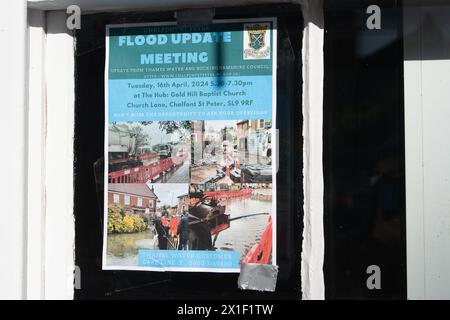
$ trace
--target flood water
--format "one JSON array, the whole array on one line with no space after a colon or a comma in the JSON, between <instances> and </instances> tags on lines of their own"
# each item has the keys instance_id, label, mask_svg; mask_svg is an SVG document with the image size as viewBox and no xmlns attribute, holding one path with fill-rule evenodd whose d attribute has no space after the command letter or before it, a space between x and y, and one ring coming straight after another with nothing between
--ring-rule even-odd
<instances>
[{"instance_id":1,"label":"flood water","mask_svg":"<svg viewBox=\"0 0 450 320\"><path fill-rule=\"evenodd\" d=\"M230 222L230 228L220 233L215 244L217 250L237 251L242 259L254 244L258 243L268 223L269 215L272 211L272 201L254 199L258 197L253 196L252 198L238 198L229 200L223 203L226 207L226 213L230 215L230 219L241 217L244 218L237 219ZM154 240L155 234L152 230L130 234L109 234L107 244L107 264L117 266L136 266L138 262L137 255L139 249L156 249ZM271 194L271 189L260 189L254 191L254 195L259 194ZM268 213L249 217L242 217L259 213Z\"/></svg>"},{"instance_id":2,"label":"flood water","mask_svg":"<svg viewBox=\"0 0 450 320\"><path fill-rule=\"evenodd\" d=\"M155 234L152 230L147 230L139 233L123 234L108 234L107 245L107 265L124 266L137 266L138 262L138 249L156 249L154 240Z\"/></svg>"},{"instance_id":3,"label":"flood water","mask_svg":"<svg viewBox=\"0 0 450 320\"><path fill-rule=\"evenodd\" d=\"M269 215L272 211L272 203L269 201L254 200L256 199L232 199L225 203L226 207L226 213L230 215L230 219L258 213L267 213L269 214L244 217L230 222L230 228L220 233L215 245L218 250L230 250L239 252L242 259L253 245L258 243L268 223ZM265 189L263 193L270 192L270 190ZM256 189L254 193L259 193Z\"/></svg>"}]
</instances>

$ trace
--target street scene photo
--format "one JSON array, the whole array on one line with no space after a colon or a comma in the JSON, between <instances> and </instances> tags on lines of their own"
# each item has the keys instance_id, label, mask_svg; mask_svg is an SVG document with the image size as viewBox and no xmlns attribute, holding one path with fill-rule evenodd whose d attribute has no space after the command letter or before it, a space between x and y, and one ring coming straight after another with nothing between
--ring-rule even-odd
<instances>
[{"instance_id":1,"label":"street scene photo","mask_svg":"<svg viewBox=\"0 0 450 320\"><path fill-rule=\"evenodd\" d=\"M225 184L240 183L272 183L272 120L262 120L203 120L193 121L191 126L192 132L191 183L197 184L216 183Z\"/></svg>"},{"instance_id":2,"label":"street scene photo","mask_svg":"<svg viewBox=\"0 0 450 320\"><path fill-rule=\"evenodd\" d=\"M108 188L108 205L107 264L117 266L138 266L138 250L170 250L187 249L188 239L188 213L189 207L188 184L152 183L141 184L137 183L109 183Z\"/></svg>"},{"instance_id":3,"label":"street scene photo","mask_svg":"<svg viewBox=\"0 0 450 320\"><path fill-rule=\"evenodd\" d=\"M229 252L236 254L239 263L271 263L272 251L272 184L211 184L199 185L160 183L109 183L108 188L108 207L106 264L112 266L139 267L139 251L177 250ZM164 268L164 260L160 264Z\"/></svg>"},{"instance_id":4,"label":"street scene photo","mask_svg":"<svg viewBox=\"0 0 450 320\"><path fill-rule=\"evenodd\" d=\"M272 184L225 184L209 183L202 185L191 184L189 192L189 233L188 248L192 250L208 250L231 251L237 252L241 263L271 263L272 243Z\"/></svg>"},{"instance_id":5,"label":"street scene photo","mask_svg":"<svg viewBox=\"0 0 450 320\"><path fill-rule=\"evenodd\" d=\"M191 121L165 121L149 122L130 122L110 123L108 130L108 183L145 183L149 182L172 183L189 183L190 177L190 162L191 144L190 139Z\"/></svg>"}]
</instances>

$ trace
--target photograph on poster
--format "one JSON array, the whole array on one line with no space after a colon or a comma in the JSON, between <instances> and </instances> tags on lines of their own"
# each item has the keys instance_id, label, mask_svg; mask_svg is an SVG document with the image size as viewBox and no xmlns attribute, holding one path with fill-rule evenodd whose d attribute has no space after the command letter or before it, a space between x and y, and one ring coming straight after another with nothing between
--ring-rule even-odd
<instances>
[{"instance_id":1,"label":"photograph on poster","mask_svg":"<svg viewBox=\"0 0 450 320\"><path fill-rule=\"evenodd\" d=\"M189 241L189 249L196 250L210 250L233 251L238 253L240 262L250 263L254 262L263 263L271 263L272 237L272 184L230 184L208 183L201 185L191 184L189 191L189 233L195 235Z\"/></svg>"},{"instance_id":2,"label":"photograph on poster","mask_svg":"<svg viewBox=\"0 0 450 320\"><path fill-rule=\"evenodd\" d=\"M221 120L193 121L192 128L192 138L193 150L191 174L191 183L199 184L212 183L270 183L272 179L272 145L271 141L272 131L272 120Z\"/></svg>"},{"instance_id":3,"label":"photograph on poster","mask_svg":"<svg viewBox=\"0 0 450 320\"><path fill-rule=\"evenodd\" d=\"M181 219L189 211L188 192L188 184L154 183L110 183L108 187L108 224L107 247L107 264L118 266L138 266L138 250L142 249L159 250L177 250L179 245L178 226Z\"/></svg>"},{"instance_id":4,"label":"photograph on poster","mask_svg":"<svg viewBox=\"0 0 450 320\"><path fill-rule=\"evenodd\" d=\"M108 211L107 264L115 266L139 266L139 250L193 250L225 251L235 253L240 262L253 263L251 262L271 263L272 237L272 184L209 184L201 185L149 183L145 184L131 183L111 183L108 187Z\"/></svg>"},{"instance_id":5,"label":"photograph on poster","mask_svg":"<svg viewBox=\"0 0 450 320\"><path fill-rule=\"evenodd\" d=\"M108 163L109 183L144 183L148 182L175 183L189 183L190 141L190 129L191 123L187 121L162 121L156 122L149 121L145 122L130 122L110 123L108 130Z\"/></svg>"}]
</instances>

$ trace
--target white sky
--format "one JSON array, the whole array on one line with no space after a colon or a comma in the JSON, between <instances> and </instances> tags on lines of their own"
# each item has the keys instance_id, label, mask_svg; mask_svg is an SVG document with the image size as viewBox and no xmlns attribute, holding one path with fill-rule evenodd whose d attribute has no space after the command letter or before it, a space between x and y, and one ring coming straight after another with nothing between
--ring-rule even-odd
<instances>
[{"instance_id":1,"label":"white sky","mask_svg":"<svg viewBox=\"0 0 450 320\"><path fill-rule=\"evenodd\" d=\"M219 130L224 128L225 126L230 127L230 126L235 127L237 126L237 120L208 120L206 121L205 122L205 130L208 131L212 127L214 131L219 131Z\"/></svg>"},{"instance_id":2,"label":"white sky","mask_svg":"<svg viewBox=\"0 0 450 320\"><path fill-rule=\"evenodd\" d=\"M179 183L172 183L174 184L168 183L147 183L150 187L154 186L154 192L159 199L160 202L157 205L157 207L162 207L163 205L170 206L174 206L178 204L178 200L177 197L188 193L189 184Z\"/></svg>"},{"instance_id":3,"label":"white sky","mask_svg":"<svg viewBox=\"0 0 450 320\"><path fill-rule=\"evenodd\" d=\"M172 134L167 134L163 131L160 130L159 126L159 122L154 122L151 124L146 126L142 126L143 129L145 133L147 133L150 139L149 144L152 145L163 143L173 142L177 142L180 141L180 133L176 132ZM134 122L133 127L135 124Z\"/></svg>"}]
</instances>

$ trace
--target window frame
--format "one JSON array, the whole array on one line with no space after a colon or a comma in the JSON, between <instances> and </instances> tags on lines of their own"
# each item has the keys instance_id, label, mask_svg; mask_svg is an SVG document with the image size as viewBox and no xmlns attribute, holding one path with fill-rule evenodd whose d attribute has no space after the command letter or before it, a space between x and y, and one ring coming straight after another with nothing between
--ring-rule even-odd
<instances>
[{"instance_id":1,"label":"window frame","mask_svg":"<svg viewBox=\"0 0 450 320\"><path fill-rule=\"evenodd\" d=\"M33 104L33 110L41 111L43 116L39 119L29 118L35 125L28 132L29 141L28 148L29 157L43 157L40 182L38 188L28 181L28 194L36 194L46 198L40 199L42 205L37 216L45 227L39 228L29 238L29 243L39 235L43 238L36 242L37 249L46 253L39 257L34 256L28 251L28 278L32 279L33 270L41 270L42 274L35 283L28 283L26 297L38 299L72 299L74 292L73 282L75 269L73 251L75 232L75 226L73 218L73 172L74 155L73 151L74 121L74 48L73 33L66 28L67 15L65 11L68 5L77 5L92 12L103 12L144 8L150 11L159 9L159 5L137 0L128 1L114 0L105 1L93 0L88 3L80 0L66 1L54 1L28 0L28 16L40 18L27 26L30 30L28 42L28 59L38 52L42 52L39 60L28 66L29 92L40 93L41 98ZM321 160L322 144L321 140L323 63L322 59L323 29L321 1L306 0L301 3L304 19L302 63L303 67L303 79L304 155L304 227L302 257L302 291L304 299L323 299L324 295L322 267L323 263L323 205L322 201L323 191ZM227 4L227 1L204 0L191 2L190 6L194 7L201 3L206 7L215 7ZM172 1L171 11L180 7L186 8L180 1ZM42 147L37 150L32 148L33 142L37 142ZM278 3L273 0L261 0L260 3ZM294 0L286 0L285 3L298 3ZM32 217L31 210L27 210L27 216ZM41 74L40 81L30 81L37 78ZM154 200L150 200L152 209Z\"/></svg>"}]
</instances>

